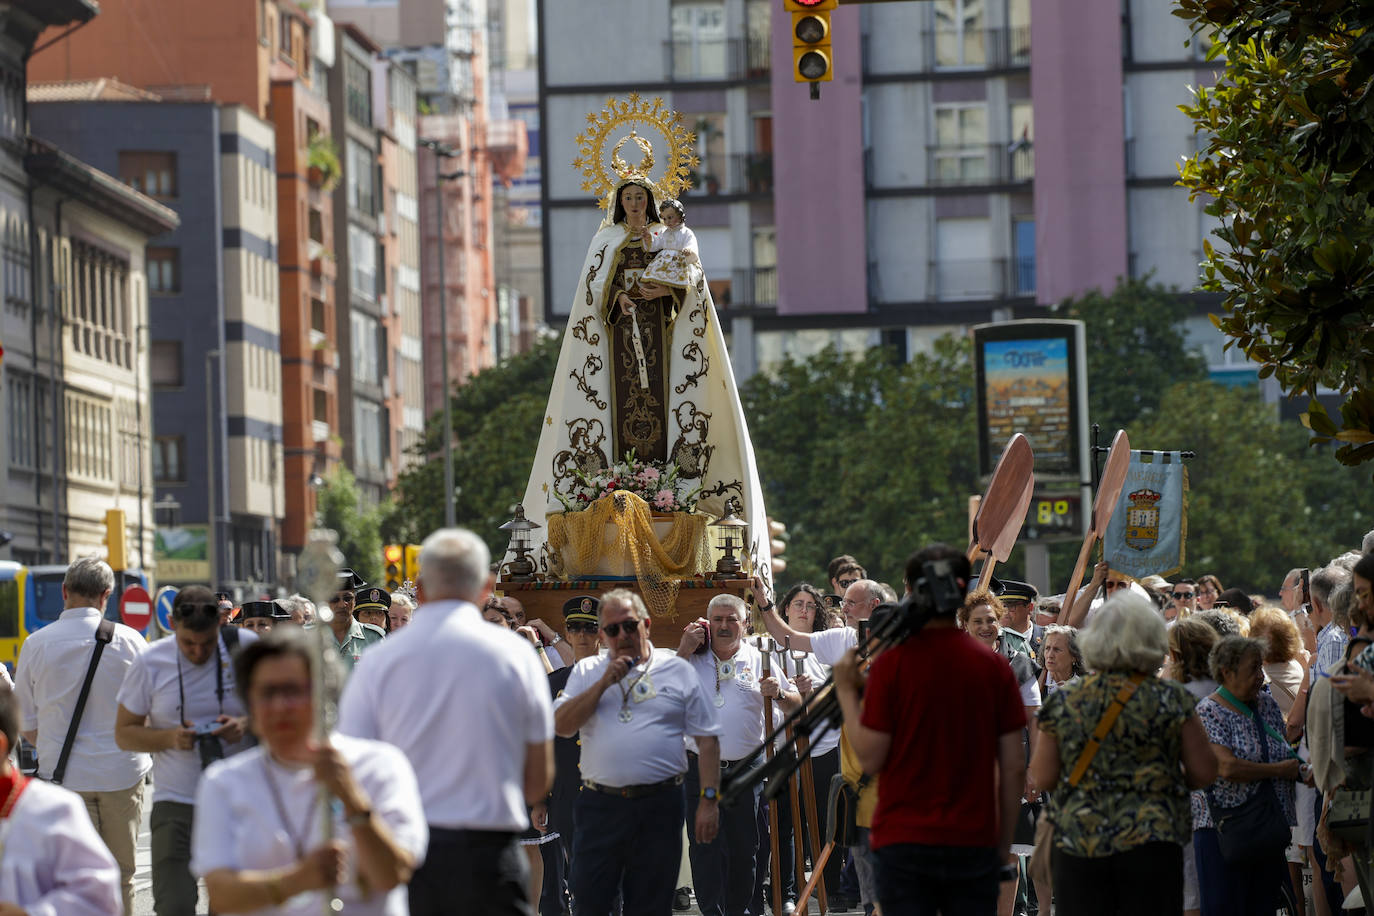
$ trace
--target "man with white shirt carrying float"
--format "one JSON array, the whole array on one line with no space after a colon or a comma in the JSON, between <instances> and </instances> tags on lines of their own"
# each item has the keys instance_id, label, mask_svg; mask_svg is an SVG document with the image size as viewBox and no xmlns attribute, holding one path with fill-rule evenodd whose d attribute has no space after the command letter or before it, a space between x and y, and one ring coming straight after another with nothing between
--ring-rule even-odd
<instances>
[{"instance_id":1,"label":"man with white shirt carrying float","mask_svg":"<svg viewBox=\"0 0 1374 916\"><path fill-rule=\"evenodd\" d=\"M555 708L555 731L564 738L580 731L583 789L577 801L570 885L578 916L611 916L617 892L623 899L623 912L637 916L669 916L681 854L681 833L685 810L683 784L688 765L684 737L695 739L698 756L699 799L693 829L697 842L710 843L717 835L719 823L720 719L692 667L670 650L655 650L650 640L648 611L639 595L623 588L602 594L598 618L606 654L578 661Z\"/></svg>"},{"instance_id":2,"label":"man with white shirt carrying float","mask_svg":"<svg viewBox=\"0 0 1374 916\"><path fill-rule=\"evenodd\" d=\"M764 723L764 696L779 701L786 712L800 705L800 697L787 680L764 676L761 651L744 641L747 613L745 602L733 595L723 594L710 599L706 618L687 625L676 655L690 664L720 717L720 770L723 777L761 744L772 723ZM749 798L743 798L720 814L720 831L711 841L694 840L689 847L693 884L703 916L745 916L754 893L756 859L760 842L758 808L762 791L760 786ZM701 791L700 781L694 776L699 757L689 739L686 789L688 825L694 822Z\"/></svg>"}]
</instances>

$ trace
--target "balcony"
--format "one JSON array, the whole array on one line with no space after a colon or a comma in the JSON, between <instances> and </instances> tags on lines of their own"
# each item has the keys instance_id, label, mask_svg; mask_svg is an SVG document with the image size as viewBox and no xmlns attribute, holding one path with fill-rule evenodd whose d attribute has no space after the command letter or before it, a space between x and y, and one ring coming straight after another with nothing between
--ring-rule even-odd
<instances>
[{"instance_id":1,"label":"balcony","mask_svg":"<svg viewBox=\"0 0 1374 916\"><path fill-rule=\"evenodd\" d=\"M755 153L733 154L728 157L728 176L726 190L732 193L771 195L773 191L773 153Z\"/></svg>"},{"instance_id":2,"label":"balcony","mask_svg":"<svg viewBox=\"0 0 1374 916\"><path fill-rule=\"evenodd\" d=\"M669 62L669 82L757 80L768 80L771 66L771 46L766 36L745 39L701 40L672 40L664 43L664 52Z\"/></svg>"},{"instance_id":3,"label":"balcony","mask_svg":"<svg viewBox=\"0 0 1374 916\"><path fill-rule=\"evenodd\" d=\"M965 185L998 185L1028 183L1034 179L1034 151L1032 143L1020 141L1010 144L991 144L960 146L928 146L928 184L938 186Z\"/></svg>"},{"instance_id":4,"label":"balcony","mask_svg":"<svg viewBox=\"0 0 1374 916\"><path fill-rule=\"evenodd\" d=\"M1158 143L1142 144L1138 138L1126 138L1124 142L1126 174L1127 178L1167 178L1172 181L1178 179L1178 167L1184 157L1190 157L1199 151L1205 150L1211 137L1204 133L1187 134L1179 140L1174 150L1161 149ZM1167 157L1172 153L1172 161Z\"/></svg>"},{"instance_id":5,"label":"balcony","mask_svg":"<svg viewBox=\"0 0 1374 916\"><path fill-rule=\"evenodd\" d=\"M963 70L998 70L1029 67L1031 54L1029 26L995 28L941 29L927 31L923 35L925 47L924 63L926 71Z\"/></svg>"},{"instance_id":6,"label":"balcony","mask_svg":"<svg viewBox=\"0 0 1374 916\"><path fill-rule=\"evenodd\" d=\"M732 271L729 300L721 305L753 307L771 307L777 305L777 267L759 267L750 269L739 269Z\"/></svg>"},{"instance_id":7,"label":"balcony","mask_svg":"<svg viewBox=\"0 0 1374 916\"><path fill-rule=\"evenodd\" d=\"M933 298L940 301L970 301L1031 296L1035 293L1035 258L1019 257L1011 259L996 258L934 261L929 264Z\"/></svg>"},{"instance_id":8,"label":"balcony","mask_svg":"<svg viewBox=\"0 0 1374 916\"><path fill-rule=\"evenodd\" d=\"M330 437L330 429L329 425L326 421L318 420L312 420L311 425L312 442L316 443L327 442Z\"/></svg>"}]
</instances>

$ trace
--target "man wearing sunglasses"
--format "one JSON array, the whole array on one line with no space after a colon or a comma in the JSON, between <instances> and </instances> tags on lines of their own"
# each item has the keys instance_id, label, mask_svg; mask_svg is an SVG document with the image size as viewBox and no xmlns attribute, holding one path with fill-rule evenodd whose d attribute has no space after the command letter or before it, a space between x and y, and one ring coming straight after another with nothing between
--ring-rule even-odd
<instances>
[{"instance_id":1,"label":"man wearing sunglasses","mask_svg":"<svg viewBox=\"0 0 1374 916\"><path fill-rule=\"evenodd\" d=\"M360 622L355 617L356 591L366 585L365 581L350 568L343 568L339 573L339 589L331 598L329 604L334 616L329 625L335 638L340 658L346 670L351 671L362 654L383 640L386 634L384 630L374 625Z\"/></svg>"},{"instance_id":2,"label":"man wearing sunglasses","mask_svg":"<svg viewBox=\"0 0 1374 916\"><path fill-rule=\"evenodd\" d=\"M685 813L683 783L688 764L684 738L696 741L700 790L693 831L697 842L710 843L717 835L719 823L718 792L720 781L720 718L691 666L670 650L656 650L650 641L648 612L640 595L625 588L604 593L598 609L601 639L608 653L577 662L563 694L555 704L555 731L561 738L580 733L582 790L577 797L570 885L580 916L611 916L618 892L626 914L665 914L671 911L681 855L681 836Z\"/></svg>"}]
</instances>

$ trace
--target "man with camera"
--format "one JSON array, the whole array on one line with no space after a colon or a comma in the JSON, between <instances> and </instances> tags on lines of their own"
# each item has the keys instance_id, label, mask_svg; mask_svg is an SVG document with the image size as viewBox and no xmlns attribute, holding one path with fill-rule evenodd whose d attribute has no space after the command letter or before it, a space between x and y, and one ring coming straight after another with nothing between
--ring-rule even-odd
<instances>
[{"instance_id":1,"label":"man with camera","mask_svg":"<svg viewBox=\"0 0 1374 916\"><path fill-rule=\"evenodd\" d=\"M150 826L154 908L158 916L178 916L196 911L197 885L189 869L194 798L203 768L216 760L242 750L247 716L235 687L231 649L258 639L253 632L222 625L214 593L202 586L188 586L179 592L171 608L174 637L154 642L129 669L118 693L115 741L125 751L152 753L154 790Z\"/></svg>"},{"instance_id":2,"label":"man with camera","mask_svg":"<svg viewBox=\"0 0 1374 916\"><path fill-rule=\"evenodd\" d=\"M705 693L716 708L721 722L720 763L723 778L764 741L764 698L768 696L788 711L800 704L800 697L786 679L763 675L763 658L758 648L744 641L747 613L746 605L738 596L723 594L710 599L706 619L689 623L676 654L692 666ZM759 791L721 811L719 833L708 843L690 836L689 855L698 904L704 916L743 916L749 908L755 885L755 863L759 848L758 813ZM694 824L701 790L695 741L689 738L686 780L687 824Z\"/></svg>"},{"instance_id":3,"label":"man with camera","mask_svg":"<svg viewBox=\"0 0 1374 916\"><path fill-rule=\"evenodd\" d=\"M845 626L809 633L796 630L783 620L773 605L771 596L761 579L754 578L755 591L761 596L760 613L769 634L780 643L789 645L794 650L810 652L824 665L834 665L845 652L858 644L858 630L861 622L869 619L874 611L883 601L882 589L878 583L869 579L854 579L845 589L841 607L845 620Z\"/></svg>"},{"instance_id":4,"label":"man with camera","mask_svg":"<svg viewBox=\"0 0 1374 916\"><path fill-rule=\"evenodd\" d=\"M891 646L874 660L865 676L855 652L849 652L833 670L844 717L846 734L865 772L882 775L870 837L880 905L885 916L933 916L938 913L994 916L1000 882L1017 878L1016 866L1007 864L1024 782L1025 762L1021 733L1026 721L1019 690L1007 663L958 629L955 616L970 578L970 563L962 553L946 545L934 545L916 553L906 565L907 596L894 612L899 622L922 625L899 628Z\"/></svg>"},{"instance_id":5,"label":"man with camera","mask_svg":"<svg viewBox=\"0 0 1374 916\"><path fill-rule=\"evenodd\" d=\"M143 805L145 777L152 764L147 754L120 749L115 742L116 696L130 667L148 648L141 634L122 624L106 621L106 633L100 633L105 607L114 588L114 574L107 562L97 557L79 557L68 566L62 586L64 609L57 621L36 631L25 640L17 668L16 696L21 712L24 737L38 748L41 777L80 794L94 826L120 866L125 911L132 912L136 846Z\"/></svg>"}]
</instances>

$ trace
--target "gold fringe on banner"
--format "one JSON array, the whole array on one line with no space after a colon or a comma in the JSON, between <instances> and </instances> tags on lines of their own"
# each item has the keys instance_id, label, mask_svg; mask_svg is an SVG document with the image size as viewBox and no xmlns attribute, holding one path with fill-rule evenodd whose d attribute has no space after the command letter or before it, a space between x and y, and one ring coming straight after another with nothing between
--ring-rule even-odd
<instances>
[{"instance_id":1,"label":"gold fringe on banner","mask_svg":"<svg viewBox=\"0 0 1374 916\"><path fill-rule=\"evenodd\" d=\"M667 616L673 613L680 579L706 572L710 564L710 547L706 537L707 515L685 512L671 513L672 527L661 542L655 534L653 512L644 500L629 491L616 491L613 495L603 496L581 511L551 514L548 518L548 544L552 555L558 558L556 573L564 576L583 577L593 574L603 559L630 561L647 607L654 616ZM607 525L614 525L615 538L607 538Z\"/></svg>"}]
</instances>

